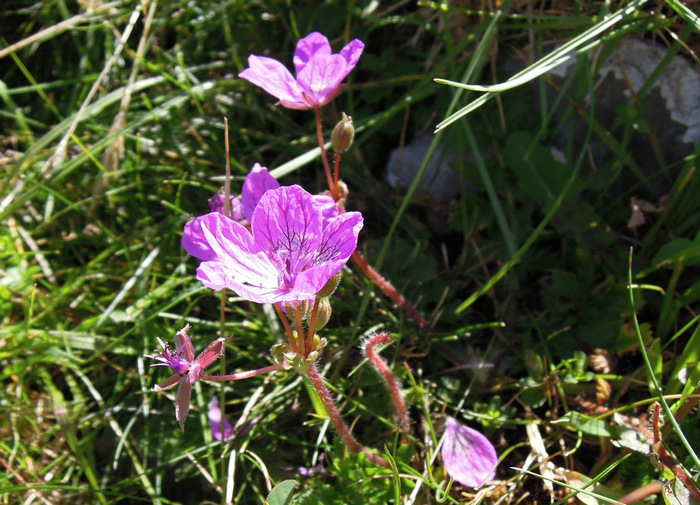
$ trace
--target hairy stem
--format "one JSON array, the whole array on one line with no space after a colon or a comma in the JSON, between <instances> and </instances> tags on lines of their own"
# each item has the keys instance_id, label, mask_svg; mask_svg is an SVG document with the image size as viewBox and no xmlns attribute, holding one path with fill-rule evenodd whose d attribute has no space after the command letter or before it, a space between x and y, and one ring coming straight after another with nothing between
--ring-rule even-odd
<instances>
[{"instance_id":1,"label":"hairy stem","mask_svg":"<svg viewBox=\"0 0 700 505\"><path fill-rule=\"evenodd\" d=\"M393 339L387 334L377 334L367 339L364 346L365 353L370 363L383 378L387 384L396 412L400 429L405 432L409 432L410 426L406 406L399 386L394 375L390 369L387 363L376 351L376 346L380 344L389 342Z\"/></svg>"},{"instance_id":2,"label":"hairy stem","mask_svg":"<svg viewBox=\"0 0 700 505\"><path fill-rule=\"evenodd\" d=\"M385 278L369 265L360 252L356 250L352 257L355 262L365 275L369 278L411 318L421 331L429 332L432 331L432 327L428 321L424 319L416 309L407 301L405 297L394 288Z\"/></svg>"},{"instance_id":3,"label":"hairy stem","mask_svg":"<svg viewBox=\"0 0 700 505\"><path fill-rule=\"evenodd\" d=\"M279 370L285 367L284 362L254 370L224 375L204 375L201 380L216 381L232 381L250 378L267 373Z\"/></svg>"},{"instance_id":4,"label":"hairy stem","mask_svg":"<svg viewBox=\"0 0 700 505\"><path fill-rule=\"evenodd\" d=\"M312 363L308 371L306 372L314 388L317 392L333 424L344 443L354 452L364 452L369 460L376 464L386 468L391 468L389 462L365 448L356 440L344 422L319 372L315 363Z\"/></svg>"}]
</instances>

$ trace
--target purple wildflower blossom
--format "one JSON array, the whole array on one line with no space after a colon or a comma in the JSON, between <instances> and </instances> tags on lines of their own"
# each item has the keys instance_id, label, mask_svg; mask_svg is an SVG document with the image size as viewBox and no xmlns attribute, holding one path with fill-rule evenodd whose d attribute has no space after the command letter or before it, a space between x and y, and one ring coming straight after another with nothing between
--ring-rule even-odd
<instances>
[{"instance_id":1,"label":"purple wildflower blossom","mask_svg":"<svg viewBox=\"0 0 700 505\"><path fill-rule=\"evenodd\" d=\"M266 168L256 163L246 178L244 182L240 199L231 197L234 220L243 223L251 221L254 210L263 194L269 190L279 188L280 184L269 172ZM193 220L186 223L184 229L181 242L184 249L191 255L202 261L209 261L216 260L216 254L209 244L202 230L200 222L203 216L198 216ZM323 215L323 227L325 228L331 220L338 216L338 210L335 201L328 195L312 195L313 200L321 207ZM212 212L222 213L223 205L223 195L216 195L209 200Z\"/></svg>"},{"instance_id":2,"label":"purple wildflower blossom","mask_svg":"<svg viewBox=\"0 0 700 505\"><path fill-rule=\"evenodd\" d=\"M211 343L200 355L195 358L194 349L191 342L191 338L187 333L190 325L186 325L182 330L178 331L175 337L176 353L171 353L168 344L157 338L162 350L156 354L144 356L159 362L150 366L166 366L172 369L174 375L156 385L153 390L158 391L170 389L178 385L176 404L176 419L182 423L186 417L189 409L192 385L204 376L205 369L223 354L225 339L220 338Z\"/></svg>"},{"instance_id":3,"label":"purple wildflower blossom","mask_svg":"<svg viewBox=\"0 0 700 505\"><path fill-rule=\"evenodd\" d=\"M339 54L333 54L328 39L317 31L298 41L294 56L294 63L297 76L296 80L282 63L272 58L252 55L248 58L249 67L239 74L239 76L260 87L280 100L283 106L295 109L307 109L326 105L335 98L340 91L341 83L356 65L364 48L364 43L356 38L343 48Z\"/></svg>"},{"instance_id":4,"label":"purple wildflower blossom","mask_svg":"<svg viewBox=\"0 0 700 505\"><path fill-rule=\"evenodd\" d=\"M251 222L252 233L240 224L215 213L203 216L200 221L203 232L216 258L201 263L196 275L204 285L215 290L229 288L245 299L258 303L288 303L311 299L323 288L329 279L341 269L356 249L358 236L363 224L362 215L357 212L347 212L333 218L324 227L323 208L311 195L299 186L294 185L267 191L263 194L254 210Z\"/></svg>"},{"instance_id":5,"label":"purple wildflower blossom","mask_svg":"<svg viewBox=\"0 0 700 505\"><path fill-rule=\"evenodd\" d=\"M498 459L495 449L486 437L478 431L462 425L453 418L446 417L446 431L441 453L447 473L456 481L465 486L473 488L477 488L485 482L493 479Z\"/></svg>"}]
</instances>

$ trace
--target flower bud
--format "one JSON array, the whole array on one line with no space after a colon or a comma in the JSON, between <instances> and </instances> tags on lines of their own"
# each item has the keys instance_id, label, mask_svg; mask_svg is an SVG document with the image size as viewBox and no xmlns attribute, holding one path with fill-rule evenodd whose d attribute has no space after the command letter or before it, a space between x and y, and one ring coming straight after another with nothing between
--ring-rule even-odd
<instances>
[{"instance_id":1,"label":"flower bud","mask_svg":"<svg viewBox=\"0 0 700 505\"><path fill-rule=\"evenodd\" d=\"M308 300L304 300L300 302L294 302L285 304L284 308L287 315L294 320L296 320L296 314L298 310L302 320L305 318L309 307Z\"/></svg>"},{"instance_id":2,"label":"flower bud","mask_svg":"<svg viewBox=\"0 0 700 505\"><path fill-rule=\"evenodd\" d=\"M336 152L343 152L348 150L352 144L354 139L354 128L352 118L348 116L343 111L342 115L342 119L338 122L333 131L331 137L331 145Z\"/></svg>"},{"instance_id":3,"label":"flower bud","mask_svg":"<svg viewBox=\"0 0 700 505\"><path fill-rule=\"evenodd\" d=\"M330 318L332 311L330 302L328 298L320 298L318 309L315 327L317 330L323 328L328 322Z\"/></svg>"},{"instance_id":4,"label":"flower bud","mask_svg":"<svg viewBox=\"0 0 700 505\"><path fill-rule=\"evenodd\" d=\"M317 293L317 297L322 298L327 298L332 295L335 290L339 284L340 280L341 280L342 276L341 272L338 272L331 277L327 282L325 286Z\"/></svg>"}]
</instances>

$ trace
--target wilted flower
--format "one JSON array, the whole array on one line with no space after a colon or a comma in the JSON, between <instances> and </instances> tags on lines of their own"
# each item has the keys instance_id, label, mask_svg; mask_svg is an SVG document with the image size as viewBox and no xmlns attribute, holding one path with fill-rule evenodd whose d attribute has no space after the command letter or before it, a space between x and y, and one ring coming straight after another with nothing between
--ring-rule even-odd
<instances>
[{"instance_id":1,"label":"wilted flower","mask_svg":"<svg viewBox=\"0 0 700 505\"><path fill-rule=\"evenodd\" d=\"M279 99L283 106L295 109L307 109L325 105L334 99L340 91L340 84L356 65L364 48L364 44L356 38L343 48L339 54L333 54L328 39L317 31L298 41L294 56L294 63L297 75L296 80L282 63L272 58L252 55L248 58L249 67L239 74L239 76L262 88L269 93Z\"/></svg>"},{"instance_id":2,"label":"wilted flower","mask_svg":"<svg viewBox=\"0 0 700 505\"><path fill-rule=\"evenodd\" d=\"M446 417L446 431L441 453L447 473L456 481L465 486L475 488L494 478L498 457L494 447L484 435L473 429L462 425L453 418Z\"/></svg>"},{"instance_id":3,"label":"wilted flower","mask_svg":"<svg viewBox=\"0 0 700 505\"><path fill-rule=\"evenodd\" d=\"M155 391L168 390L178 385L176 404L176 417L179 422L183 422L189 410L192 385L204 376L205 369L223 354L225 339L220 338L211 343L200 355L195 358L194 349L191 342L191 338L187 333L190 325L186 325L182 330L178 331L175 337L176 353L171 353L168 344L157 338L162 349L156 355L144 355L159 362L150 366L168 366L175 374L154 387Z\"/></svg>"},{"instance_id":4,"label":"wilted flower","mask_svg":"<svg viewBox=\"0 0 700 505\"><path fill-rule=\"evenodd\" d=\"M338 273L356 249L358 236L363 224L362 215L357 212L347 212L333 218L324 226L323 209L307 191L295 185L269 190L262 195L253 213L250 232L241 225L214 212L200 218L202 230L216 258L202 263L197 271L197 275L204 285L213 289L229 288L245 299L259 303L296 302L314 298L332 276Z\"/></svg>"}]
</instances>

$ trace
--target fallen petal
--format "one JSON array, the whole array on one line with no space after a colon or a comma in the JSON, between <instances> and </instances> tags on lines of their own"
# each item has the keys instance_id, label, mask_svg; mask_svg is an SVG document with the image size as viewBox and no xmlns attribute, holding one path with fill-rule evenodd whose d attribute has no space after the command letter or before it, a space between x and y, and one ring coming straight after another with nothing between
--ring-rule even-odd
<instances>
[{"instance_id":1,"label":"fallen petal","mask_svg":"<svg viewBox=\"0 0 700 505\"><path fill-rule=\"evenodd\" d=\"M446 431L441 453L447 473L456 481L465 486L473 488L477 488L485 482L494 479L498 458L495 449L488 439L481 433L471 428L462 425L453 418L446 417Z\"/></svg>"}]
</instances>

